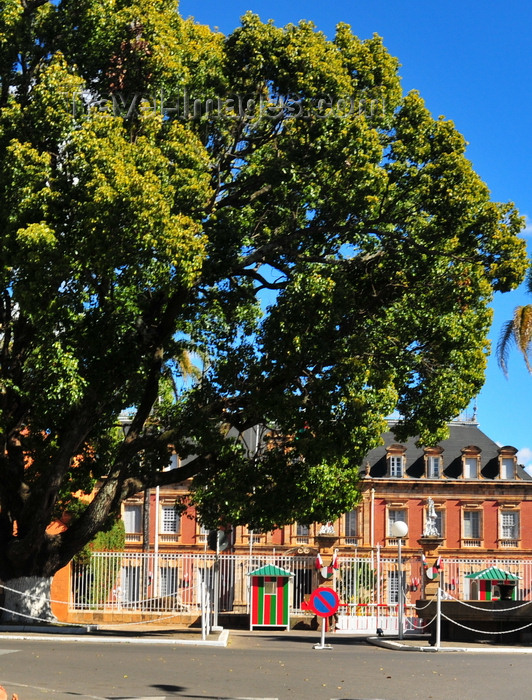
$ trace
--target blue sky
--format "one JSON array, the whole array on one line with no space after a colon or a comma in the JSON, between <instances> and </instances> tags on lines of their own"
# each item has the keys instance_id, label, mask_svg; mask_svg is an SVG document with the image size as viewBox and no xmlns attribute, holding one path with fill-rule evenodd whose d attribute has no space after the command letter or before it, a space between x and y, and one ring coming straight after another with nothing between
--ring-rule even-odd
<instances>
[{"instance_id":1,"label":"blue sky","mask_svg":"<svg viewBox=\"0 0 532 700\"><path fill-rule=\"evenodd\" d=\"M435 118L441 114L452 120L469 143L467 155L489 187L495 201L513 201L528 221L524 233L532 253L532 194L530 168L532 160L532 5L524 0L483 0L449 0L442 2L411 0L342 0L326 3L313 0L284 2L259 0L194 1L185 0L180 3L180 13L228 34L239 24L239 18L249 9L265 20L272 19L280 26L307 18L332 39L337 22L347 22L361 39L368 38L376 33L383 37L385 46L400 61L403 90L418 89ZM510 357L508 380L504 377L494 357L490 357L485 385L477 400L477 418L481 429L496 442L519 448L521 463L532 466L532 377L515 351ZM494 320L490 339L495 346L502 324L511 317L515 305L532 302L522 288L509 294L498 295L494 303Z\"/></svg>"}]
</instances>

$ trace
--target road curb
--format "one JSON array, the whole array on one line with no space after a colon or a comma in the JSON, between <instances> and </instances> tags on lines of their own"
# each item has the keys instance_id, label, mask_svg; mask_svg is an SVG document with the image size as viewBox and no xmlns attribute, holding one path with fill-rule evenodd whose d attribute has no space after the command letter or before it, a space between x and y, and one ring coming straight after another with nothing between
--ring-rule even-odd
<instances>
[{"instance_id":1,"label":"road curb","mask_svg":"<svg viewBox=\"0 0 532 700\"><path fill-rule=\"evenodd\" d=\"M457 652L499 654L532 654L532 648L513 647L455 646L441 646L437 648L432 646L421 646L406 644L390 639L385 639L378 637L368 637L367 642L376 646L399 651L411 651L429 653L452 653Z\"/></svg>"},{"instance_id":2,"label":"road curb","mask_svg":"<svg viewBox=\"0 0 532 700\"><path fill-rule=\"evenodd\" d=\"M17 633L0 631L0 640L39 641L62 641L106 644L108 643L166 645L176 645L222 647L227 647L229 638L229 630L223 628L216 639L204 639L180 637L171 637L161 638L129 636L113 636L103 633L99 635L88 633L81 635L75 636L71 630L66 634L58 634L50 631L42 632L23 632Z\"/></svg>"}]
</instances>

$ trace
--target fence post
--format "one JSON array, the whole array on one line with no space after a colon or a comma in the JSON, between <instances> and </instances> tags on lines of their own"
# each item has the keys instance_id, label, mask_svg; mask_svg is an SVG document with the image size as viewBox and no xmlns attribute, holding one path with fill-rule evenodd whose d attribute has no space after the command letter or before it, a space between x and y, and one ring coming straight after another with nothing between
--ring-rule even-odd
<instances>
[{"instance_id":1,"label":"fence post","mask_svg":"<svg viewBox=\"0 0 532 700\"><path fill-rule=\"evenodd\" d=\"M441 634L441 589L438 585L437 591L436 612L436 632L435 649L437 652L440 648Z\"/></svg>"},{"instance_id":2,"label":"fence post","mask_svg":"<svg viewBox=\"0 0 532 700\"><path fill-rule=\"evenodd\" d=\"M205 584L203 580L201 580L200 585L201 616L202 640L206 640L206 632L207 616L206 605Z\"/></svg>"},{"instance_id":3,"label":"fence post","mask_svg":"<svg viewBox=\"0 0 532 700\"><path fill-rule=\"evenodd\" d=\"M377 573L376 590L376 602L378 606L381 602L381 587L382 573L381 568L380 549L380 545L377 545L376 564ZM374 593L375 596L375 590Z\"/></svg>"}]
</instances>

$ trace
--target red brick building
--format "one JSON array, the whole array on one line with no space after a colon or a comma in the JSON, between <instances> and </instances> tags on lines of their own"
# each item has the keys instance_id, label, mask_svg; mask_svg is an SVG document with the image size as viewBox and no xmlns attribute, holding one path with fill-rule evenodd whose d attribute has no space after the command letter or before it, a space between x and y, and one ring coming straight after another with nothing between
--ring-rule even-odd
<instances>
[{"instance_id":1,"label":"red brick building","mask_svg":"<svg viewBox=\"0 0 532 700\"><path fill-rule=\"evenodd\" d=\"M393 421L383 436L383 445L369 452L361 466L361 501L358 507L332 524L293 524L269 533L251 533L244 527L237 527L230 535L230 547L235 553L264 552L318 551L320 531L334 532L339 552L364 554L376 550L391 556L396 552L397 541L390 532L394 520L403 520L408 524L409 532L404 542L405 556L419 554L419 541L425 529L428 497L433 499L437 514L436 527L443 541L439 551L445 557L470 557L491 559L495 557L528 557L532 555L532 477L517 463L515 447L500 447L482 432L475 421L455 421L450 424L450 437L433 448L416 448L415 438L400 444L393 435ZM128 549L151 551L203 551L207 546L208 532L201 527L192 508L179 517L174 509L175 497L188 491L186 483L157 489L129 501L124 508Z\"/></svg>"}]
</instances>

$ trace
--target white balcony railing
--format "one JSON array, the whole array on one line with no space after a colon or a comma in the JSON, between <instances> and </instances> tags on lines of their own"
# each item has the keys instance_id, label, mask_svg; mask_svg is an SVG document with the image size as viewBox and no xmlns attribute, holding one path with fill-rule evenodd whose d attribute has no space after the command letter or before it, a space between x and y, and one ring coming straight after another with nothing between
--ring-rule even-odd
<instances>
[{"instance_id":1,"label":"white balcony railing","mask_svg":"<svg viewBox=\"0 0 532 700\"><path fill-rule=\"evenodd\" d=\"M354 546L358 545L360 538L357 536L345 536L344 541L345 545L350 545Z\"/></svg>"},{"instance_id":2,"label":"white balcony railing","mask_svg":"<svg viewBox=\"0 0 532 700\"><path fill-rule=\"evenodd\" d=\"M143 537L142 533L126 533L125 536L125 542L128 543L141 543L143 538Z\"/></svg>"},{"instance_id":3,"label":"white balcony railing","mask_svg":"<svg viewBox=\"0 0 532 700\"><path fill-rule=\"evenodd\" d=\"M170 543L175 543L179 541L179 533L175 532L177 533L159 533L159 543L163 544Z\"/></svg>"}]
</instances>

